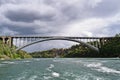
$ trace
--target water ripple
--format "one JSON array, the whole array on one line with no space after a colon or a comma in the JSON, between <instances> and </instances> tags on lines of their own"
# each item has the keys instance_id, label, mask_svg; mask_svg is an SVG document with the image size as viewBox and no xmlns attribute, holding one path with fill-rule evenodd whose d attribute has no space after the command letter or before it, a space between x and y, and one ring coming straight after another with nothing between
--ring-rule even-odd
<instances>
[{"instance_id":1,"label":"water ripple","mask_svg":"<svg viewBox=\"0 0 120 80\"><path fill-rule=\"evenodd\" d=\"M120 71L110 68L103 66L103 64L101 63L93 63L95 62L85 65L86 66L91 68L95 68L93 69L96 70L100 72L111 73L115 73L120 74Z\"/></svg>"}]
</instances>

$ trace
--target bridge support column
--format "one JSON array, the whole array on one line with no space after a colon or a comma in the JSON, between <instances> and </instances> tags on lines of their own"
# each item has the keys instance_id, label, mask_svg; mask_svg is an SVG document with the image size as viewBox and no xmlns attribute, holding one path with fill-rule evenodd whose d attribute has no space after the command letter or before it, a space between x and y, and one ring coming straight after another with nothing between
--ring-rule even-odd
<instances>
[{"instance_id":1,"label":"bridge support column","mask_svg":"<svg viewBox=\"0 0 120 80\"><path fill-rule=\"evenodd\" d=\"M2 41L4 45L6 42L5 41L5 37L2 37Z\"/></svg>"},{"instance_id":2,"label":"bridge support column","mask_svg":"<svg viewBox=\"0 0 120 80\"><path fill-rule=\"evenodd\" d=\"M105 43L105 42L104 38L101 38L100 41L100 48L102 48L102 47Z\"/></svg>"},{"instance_id":3,"label":"bridge support column","mask_svg":"<svg viewBox=\"0 0 120 80\"><path fill-rule=\"evenodd\" d=\"M4 36L3 38L2 36L2 40L3 44L6 44L10 46L11 48L13 44L13 40L12 37L8 37Z\"/></svg>"},{"instance_id":4,"label":"bridge support column","mask_svg":"<svg viewBox=\"0 0 120 80\"><path fill-rule=\"evenodd\" d=\"M13 45L13 38L12 37L8 37L8 44L11 48Z\"/></svg>"}]
</instances>

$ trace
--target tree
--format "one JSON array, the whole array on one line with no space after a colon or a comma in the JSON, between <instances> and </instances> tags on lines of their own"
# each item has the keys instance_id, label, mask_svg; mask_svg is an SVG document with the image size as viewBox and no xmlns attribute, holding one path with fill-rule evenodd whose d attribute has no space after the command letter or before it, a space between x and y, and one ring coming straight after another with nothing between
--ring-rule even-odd
<instances>
[{"instance_id":1,"label":"tree","mask_svg":"<svg viewBox=\"0 0 120 80\"><path fill-rule=\"evenodd\" d=\"M110 40L104 45L103 46L101 49L101 56L106 57L119 57L120 55L120 34L116 34L114 38Z\"/></svg>"}]
</instances>

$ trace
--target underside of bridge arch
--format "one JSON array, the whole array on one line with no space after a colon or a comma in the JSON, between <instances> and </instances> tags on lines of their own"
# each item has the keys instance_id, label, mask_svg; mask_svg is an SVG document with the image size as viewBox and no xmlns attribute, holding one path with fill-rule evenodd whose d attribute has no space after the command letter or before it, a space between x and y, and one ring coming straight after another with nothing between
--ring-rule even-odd
<instances>
[{"instance_id":1,"label":"underside of bridge arch","mask_svg":"<svg viewBox=\"0 0 120 80\"><path fill-rule=\"evenodd\" d=\"M22 49L31 45L35 44L46 41L57 40L63 40L70 41L74 42L79 43L83 46L90 48L90 49L95 51L98 52L99 52L99 49L98 48L91 45L82 41L74 40L75 39L62 38L50 38L48 39L40 40L32 42L23 46L16 49L16 51L18 51Z\"/></svg>"}]
</instances>

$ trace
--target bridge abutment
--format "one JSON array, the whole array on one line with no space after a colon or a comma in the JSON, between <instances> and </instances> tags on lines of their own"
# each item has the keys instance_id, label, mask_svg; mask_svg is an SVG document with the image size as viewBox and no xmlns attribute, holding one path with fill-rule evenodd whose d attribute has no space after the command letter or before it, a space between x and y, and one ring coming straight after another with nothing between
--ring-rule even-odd
<instances>
[{"instance_id":1,"label":"bridge abutment","mask_svg":"<svg viewBox=\"0 0 120 80\"><path fill-rule=\"evenodd\" d=\"M10 46L8 47L12 47L13 43L13 38L9 36L2 36L1 38L0 36L0 40L1 40L3 44L6 44Z\"/></svg>"}]
</instances>

